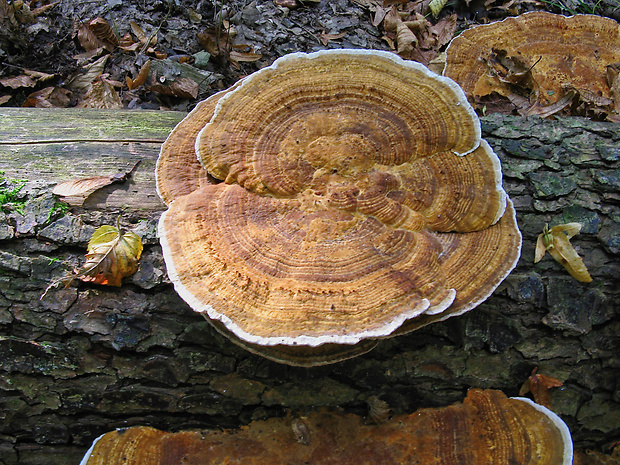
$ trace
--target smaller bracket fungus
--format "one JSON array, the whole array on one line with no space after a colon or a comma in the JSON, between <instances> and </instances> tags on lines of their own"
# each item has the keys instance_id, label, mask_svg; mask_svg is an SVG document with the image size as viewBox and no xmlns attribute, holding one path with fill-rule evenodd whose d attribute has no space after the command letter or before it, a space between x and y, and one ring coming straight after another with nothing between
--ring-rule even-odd
<instances>
[{"instance_id":1,"label":"smaller bracket fungus","mask_svg":"<svg viewBox=\"0 0 620 465\"><path fill-rule=\"evenodd\" d=\"M479 121L460 88L452 81L387 52L362 50L329 50L311 54L295 53L284 57L200 105L173 132L163 147L157 169L158 191L169 207L160 220L159 233L169 275L178 293L221 332L249 350L286 363L308 365L331 363L371 349L378 338L388 337L469 310L488 297L515 265L520 253L521 238L511 204L501 186L501 162L481 136Z\"/></svg>"},{"instance_id":2,"label":"smaller bracket fungus","mask_svg":"<svg viewBox=\"0 0 620 465\"><path fill-rule=\"evenodd\" d=\"M374 464L477 465L571 465L573 457L573 446L568 426L550 410L524 398L507 398L501 391L470 389L464 402L437 409L421 409L409 415L398 415L377 425L365 424L361 417L336 411L320 411L311 413L302 422L289 417L255 421L237 430L219 431L187 431L168 433L149 427L136 427L110 432L97 439L82 461L80 465L113 465L131 463L137 465L165 464L222 465L242 463L248 465L305 463L328 465L356 463Z\"/></svg>"},{"instance_id":3,"label":"smaller bracket fungus","mask_svg":"<svg viewBox=\"0 0 620 465\"><path fill-rule=\"evenodd\" d=\"M446 52L446 66L443 74L460 84L471 102L480 102L481 106L494 93L509 98L526 112L544 114L541 109L547 107L556 111L571 103L573 97L579 95L581 100L596 106L609 106L612 112L613 94L607 74L607 66L620 62L620 25L612 19L591 15L577 15L569 17L543 12L532 12L468 29L452 40Z\"/></svg>"}]
</instances>

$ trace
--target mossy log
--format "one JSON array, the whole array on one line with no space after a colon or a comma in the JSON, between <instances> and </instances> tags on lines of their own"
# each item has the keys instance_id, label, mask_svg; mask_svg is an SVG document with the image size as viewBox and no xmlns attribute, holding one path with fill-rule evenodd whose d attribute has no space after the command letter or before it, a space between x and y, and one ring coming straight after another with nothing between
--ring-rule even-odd
<instances>
[{"instance_id":1,"label":"mossy log","mask_svg":"<svg viewBox=\"0 0 620 465\"><path fill-rule=\"evenodd\" d=\"M164 207L155 191L154 168L160 144L184 114L173 112L1 109L0 114L0 193L12 192L0 209L0 462L6 464L76 464L95 437L119 426L147 425L166 430L236 426L257 419L285 414L290 409L297 415L322 406L340 407L350 412L366 414L375 396L386 402L394 413L410 412L419 407L443 406L463 399L469 387L494 388L515 396L534 368L565 383L550 391L552 408L569 424L578 447L604 447L620 437L620 154L620 126L572 118L556 120L493 116L483 118L483 132L502 160L505 187L515 203L525 242L518 267L485 303L468 314L426 327L412 334L383 341L375 351L348 361L319 368L297 368L276 364L244 351L218 334L177 296L167 278L156 236L156 223ZM49 283L82 265L87 240L98 225L115 223L118 215L123 226L140 234L146 247L138 271L118 289L76 282L67 288L53 289L39 300ZM583 224L582 232L572 240L594 279L590 284L579 283L547 255L540 263L533 264L535 241L544 226L577 221ZM51 192L54 185L65 180L126 172L140 159L140 163L126 182L110 184L87 198L83 205L64 207Z\"/></svg>"}]
</instances>

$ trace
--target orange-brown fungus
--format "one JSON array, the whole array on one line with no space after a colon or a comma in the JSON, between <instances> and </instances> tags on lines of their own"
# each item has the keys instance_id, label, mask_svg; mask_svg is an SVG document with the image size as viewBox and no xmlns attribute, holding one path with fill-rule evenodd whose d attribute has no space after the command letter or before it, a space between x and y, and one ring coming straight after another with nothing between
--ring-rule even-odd
<instances>
[{"instance_id":1,"label":"orange-brown fungus","mask_svg":"<svg viewBox=\"0 0 620 465\"><path fill-rule=\"evenodd\" d=\"M136 465L162 465L182 463L188 465L231 464L262 465L305 464L319 465L396 464L452 465L462 464L475 465L568 465L572 463L572 444L568 428L555 414L524 399L509 399L499 391L471 389L463 403L437 409L423 409L408 415L397 416L378 425L369 425L359 416L330 411L316 412L302 419L276 418L253 422L237 430L221 431L194 431L167 433L148 427L137 427L107 433L96 442L83 461L83 465L118 465L128 463Z\"/></svg>"},{"instance_id":2,"label":"orange-brown fungus","mask_svg":"<svg viewBox=\"0 0 620 465\"><path fill-rule=\"evenodd\" d=\"M536 104L533 108L537 108L550 106L561 106L570 103L571 97L578 94L582 100L602 106L608 105L613 98L607 74L607 66L620 62L620 26L612 19L591 15L577 15L569 17L543 12L531 12L520 16L466 30L452 41L447 50L447 61L444 75L453 79L462 87L470 101L483 102L494 93L508 97L515 103L521 98L530 106Z\"/></svg>"},{"instance_id":3,"label":"orange-brown fungus","mask_svg":"<svg viewBox=\"0 0 620 465\"><path fill-rule=\"evenodd\" d=\"M513 210L501 186L500 162L488 144L481 140L478 120L456 83L436 75L420 65L381 51L332 50L309 54L291 54L247 78L218 99L211 112L194 111L173 133L164 146L158 168L158 187L169 207L162 217L159 230L169 275L181 297L237 343L277 360L307 365L332 362L370 349L369 340L391 336L419 318L438 320L466 311L488 297L516 263L520 250L520 238ZM204 172L224 182L217 184L201 181L200 168L191 151L193 141ZM291 353L296 351L304 360L293 361Z\"/></svg>"}]
</instances>

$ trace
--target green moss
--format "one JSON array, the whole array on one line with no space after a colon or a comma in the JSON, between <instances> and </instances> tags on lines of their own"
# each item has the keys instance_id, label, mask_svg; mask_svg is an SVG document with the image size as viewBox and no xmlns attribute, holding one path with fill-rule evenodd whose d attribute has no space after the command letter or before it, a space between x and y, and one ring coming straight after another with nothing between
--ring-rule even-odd
<instances>
[{"instance_id":1,"label":"green moss","mask_svg":"<svg viewBox=\"0 0 620 465\"><path fill-rule=\"evenodd\" d=\"M25 180L10 180L5 177L3 171L0 171L0 209L9 211L14 210L19 212L23 211L24 206L26 202L19 194L21 190L25 185L27 181Z\"/></svg>"},{"instance_id":2,"label":"green moss","mask_svg":"<svg viewBox=\"0 0 620 465\"><path fill-rule=\"evenodd\" d=\"M69 205L65 203L60 201L56 201L53 207L50 211L46 220L46 223L50 223L52 219L56 219L64 216L68 211Z\"/></svg>"}]
</instances>

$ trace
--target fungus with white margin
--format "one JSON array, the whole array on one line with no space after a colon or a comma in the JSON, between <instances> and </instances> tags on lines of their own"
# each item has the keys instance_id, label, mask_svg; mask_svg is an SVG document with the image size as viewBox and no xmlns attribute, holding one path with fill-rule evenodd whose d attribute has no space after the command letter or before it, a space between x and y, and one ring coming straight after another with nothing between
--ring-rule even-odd
<instances>
[{"instance_id":1,"label":"fungus with white margin","mask_svg":"<svg viewBox=\"0 0 620 465\"><path fill-rule=\"evenodd\" d=\"M157 170L158 190L169 207L160 220L159 234L170 279L183 299L234 341L269 358L290 364L315 365L334 362L371 349L377 339L393 336L465 312L485 300L514 267L520 254L521 240L512 205L501 186L501 162L481 136L479 121L460 88L452 81L388 52L364 50L330 50L310 54L294 53L243 79L229 91L211 98L209 111L195 110L175 129L168 140L184 140L179 152L176 143L164 143ZM205 182L203 170L221 183ZM194 141L199 164L190 149Z\"/></svg>"},{"instance_id":2,"label":"fungus with white margin","mask_svg":"<svg viewBox=\"0 0 620 465\"><path fill-rule=\"evenodd\" d=\"M302 443L295 434L291 417L255 421L237 430L191 431L168 433L149 427L136 427L110 432L97 439L80 465L117 465L129 463L136 465L166 464L221 465L242 463L248 465L307 463L326 465L349 463L381 464L390 463L416 463L428 465L489 465L571 465L573 457L573 444L568 426L553 412L525 398L507 398L501 391L470 389L464 401L447 407L422 409L409 414L397 415L378 425L367 424L362 417L337 411L315 411L304 418L303 424L308 433Z\"/></svg>"}]
</instances>

